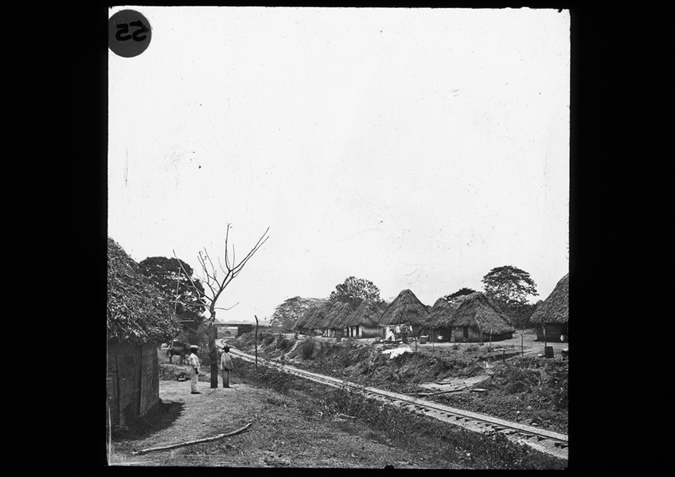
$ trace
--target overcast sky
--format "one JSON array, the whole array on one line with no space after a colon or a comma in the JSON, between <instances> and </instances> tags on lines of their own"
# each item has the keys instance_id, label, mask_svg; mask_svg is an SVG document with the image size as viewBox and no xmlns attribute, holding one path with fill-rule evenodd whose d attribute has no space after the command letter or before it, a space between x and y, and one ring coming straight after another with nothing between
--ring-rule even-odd
<instances>
[{"instance_id":1,"label":"overcast sky","mask_svg":"<svg viewBox=\"0 0 675 477\"><path fill-rule=\"evenodd\" d=\"M116 7L109 12L132 8L144 14L153 29L148 50L133 58L122 58L109 51L108 232L137 262L151 256L177 256L198 270L197 253L206 247L213 259L222 258L226 225L231 223L230 239L241 258L269 226L269 239L220 298L219 306L235 308L217 313L219 320L269 319L277 305L289 297L325 297L349 275L374 281L387 301L409 287L425 305L462 287L482 289L481 278L493 268L510 264L530 273L543 300L568 270L570 26L569 11L518 9L427 9Z\"/></svg>"}]
</instances>

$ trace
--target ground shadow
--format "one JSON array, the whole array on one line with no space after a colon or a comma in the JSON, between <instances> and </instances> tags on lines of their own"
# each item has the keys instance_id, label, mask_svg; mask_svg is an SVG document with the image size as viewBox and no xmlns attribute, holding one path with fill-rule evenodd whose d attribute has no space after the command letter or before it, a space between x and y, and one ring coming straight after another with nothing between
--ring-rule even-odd
<instances>
[{"instance_id":1,"label":"ground shadow","mask_svg":"<svg viewBox=\"0 0 675 477\"><path fill-rule=\"evenodd\" d=\"M153 434L161 431L171 426L181 415L184 409L184 402L164 401L160 399L158 403L142 416L127 416L126 421L127 425L127 429L115 429L112 434L112 442L127 441L131 441L147 437Z\"/></svg>"}]
</instances>

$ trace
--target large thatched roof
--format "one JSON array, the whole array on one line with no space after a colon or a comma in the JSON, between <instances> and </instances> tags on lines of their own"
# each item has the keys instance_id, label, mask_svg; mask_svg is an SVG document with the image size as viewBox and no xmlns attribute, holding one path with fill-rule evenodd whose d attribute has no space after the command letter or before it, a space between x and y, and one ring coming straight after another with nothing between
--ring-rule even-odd
<instances>
[{"instance_id":1,"label":"large thatched roof","mask_svg":"<svg viewBox=\"0 0 675 477\"><path fill-rule=\"evenodd\" d=\"M293 329L303 329L318 328L320 323L323 322L330 309L330 301L323 299L322 300L318 300L307 308L295 324Z\"/></svg>"},{"instance_id":2,"label":"large thatched roof","mask_svg":"<svg viewBox=\"0 0 675 477\"><path fill-rule=\"evenodd\" d=\"M344 325L351 326L361 325L371 327L375 327L379 324L379 319L383 313L386 306L384 303L376 302L368 300L361 301L361 303L351 315Z\"/></svg>"},{"instance_id":3,"label":"large thatched roof","mask_svg":"<svg viewBox=\"0 0 675 477\"><path fill-rule=\"evenodd\" d=\"M384 326L402 324L421 325L428 316L429 313L425 305L421 303L411 290L405 289L399 293L399 294L386 309L380 317L379 324Z\"/></svg>"},{"instance_id":4,"label":"large thatched roof","mask_svg":"<svg viewBox=\"0 0 675 477\"><path fill-rule=\"evenodd\" d=\"M451 324L454 313L458 307L457 300L450 301L441 296L434 304L425 322L425 326L433 328L447 327L452 325Z\"/></svg>"},{"instance_id":5,"label":"large thatched roof","mask_svg":"<svg viewBox=\"0 0 675 477\"><path fill-rule=\"evenodd\" d=\"M453 314L449 324L452 326L474 326L479 328L485 333L499 334L511 332L515 331L515 328L509 324L509 319L493 305L483 293L477 292L465 296Z\"/></svg>"},{"instance_id":6,"label":"large thatched roof","mask_svg":"<svg viewBox=\"0 0 675 477\"><path fill-rule=\"evenodd\" d=\"M338 301L333 303L325 318L318 327L322 328L342 328L358 306L359 302L355 301Z\"/></svg>"},{"instance_id":7,"label":"large thatched roof","mask_svg":"<svg viewBox=\"0 0 675 477\"><path fill-rule=\"evenodd\" d=\"M108 237L107 304L107 325L108 339L114 339L121 342L138 343L157 343L166 342L180 332L180 327L167 299L141 272L137 263L112 239Z\"/></svg>"},{"instance_id":8,"label":"large thatched roof","mask_svg":"<svg viewBox=\"0 0 675 477\"><path fill-rule=\"evenodd\" d=\"M530 318L530 321L534 323L568 323L569 311L568 313L569 291L569 272L557 283L554 289L546 299L538 305L535 311Z\"/></svg>"}]
</instances>

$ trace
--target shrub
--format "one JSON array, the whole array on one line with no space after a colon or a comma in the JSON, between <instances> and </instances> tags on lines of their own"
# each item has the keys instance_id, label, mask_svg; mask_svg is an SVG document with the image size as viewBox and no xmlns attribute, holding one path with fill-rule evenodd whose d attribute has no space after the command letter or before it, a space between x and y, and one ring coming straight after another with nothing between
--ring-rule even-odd
<instances>
[{"instance_id":1,"label":"shrub","mask_svg":"<svg viewBox=\"0 0 675 477\"><path fill-rule=\"evenodd\" d=\"M304 360L308 360L312 359L312 357L316 344L316 340L312 338L309 338L300 345L301 349L301 355Z\"/></svg>"},{"instance_id":2,"label":"shrub","mask_svg":"<svg viewBox=\"0 0 675 477\"><path fill-rule=\"evenodd\" d=\"M524 392L529 391L529 386L525 383L521 381L517 381L508 384L505 389L506 394L512 394Z\"/></svg>"},{"instance_id":3,"label":"shrub","mask_svg":"<svg viewBox=\"0 0 675 477\"><path fill-rule=\"evenodd\" d=\"M261 341L263 346L269 346L275 340L275 336L271 334L263 332L259 336L259 341Z\"/></svg>"},{"instance_id":4,"label":"shrub","mask_svg":"<svg viewBox=\"0 0 675 477\"><path fill-rule=\"evenodd\" d=\"M285 351L291 348L293 344L293 342L280 333L276 338L276 345L275 343L276 348Z\"/></svg>"}]
</instances>

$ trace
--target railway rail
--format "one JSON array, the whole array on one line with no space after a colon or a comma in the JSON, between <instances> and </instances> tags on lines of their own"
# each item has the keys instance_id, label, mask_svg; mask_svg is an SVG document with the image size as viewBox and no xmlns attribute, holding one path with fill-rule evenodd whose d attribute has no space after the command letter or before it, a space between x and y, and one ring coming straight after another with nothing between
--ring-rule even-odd
<instances>
[{"instance_id":1,"label":"railway rail","mask_svg":"<svg viewBox=\"0 0 675 477\"><path fill-rule=\"evenodd\" d=\"M275 361L258 357L258 363L278 370L285 373L337 388L346 388L362 394L366 397L389 403L419 415L423 415L476 432L485 432L492 431L501 433L514 442L522 443L534 448L539 451L564 459L568 459L568 439L567 435L501 419L491 416L455 408L438 403L376 388L359 385L334 377L318 374ZM239 350L231 349L231 354L245 361L255 362L255 357Z\"/></svg>"}]
</instances>

